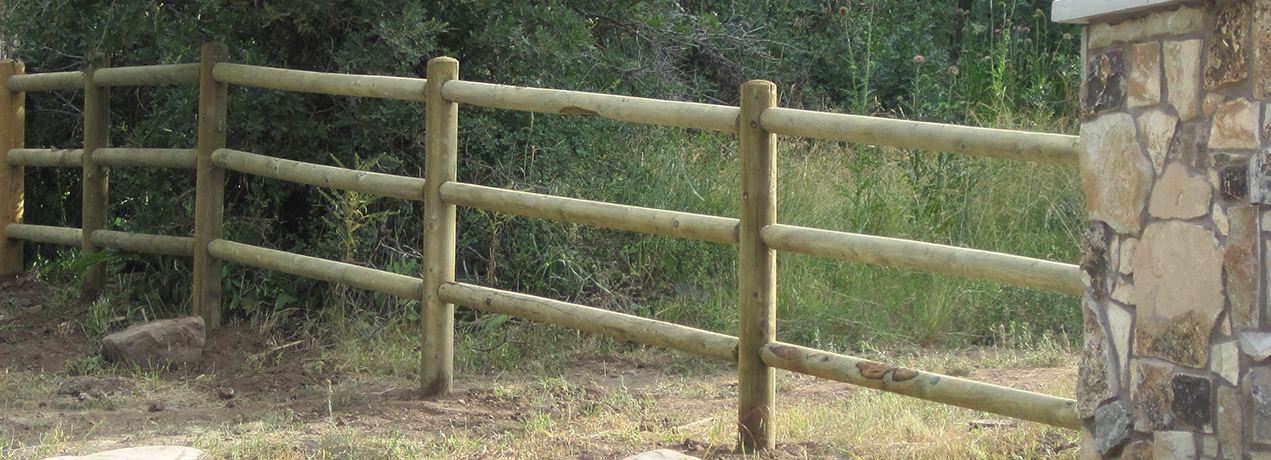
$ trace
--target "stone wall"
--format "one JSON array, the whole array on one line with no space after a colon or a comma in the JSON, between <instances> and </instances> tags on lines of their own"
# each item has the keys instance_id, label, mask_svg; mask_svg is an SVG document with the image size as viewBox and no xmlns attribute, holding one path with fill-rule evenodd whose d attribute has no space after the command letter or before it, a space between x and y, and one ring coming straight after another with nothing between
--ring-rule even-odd
<instances>
[{"instance_id":1,"label":"stone wall","mask_svg":"<svg viewBox=\"0 0 1271 460\"><path fill-rule=\"evenodd\" d=\"M1271 316L1267 312L1264 245L1271 225L1271 118L1271 0L1184 3L1112 20L1093 19L1085 30L1081 182L1092 224L1084 236L1082 267L1088 288L1084 301L1084 338L1078 389L1078 412L1084 421L1082 458L1180 458L1271 459L1271 360Z\"/></svg>"}]
</instances>

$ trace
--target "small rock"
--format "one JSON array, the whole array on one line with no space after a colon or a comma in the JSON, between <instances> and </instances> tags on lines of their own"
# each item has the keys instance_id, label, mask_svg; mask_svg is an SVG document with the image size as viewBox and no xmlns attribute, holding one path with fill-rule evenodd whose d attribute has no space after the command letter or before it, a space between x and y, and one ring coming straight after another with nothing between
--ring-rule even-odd
<instances>
[{"instance_id":1,"label":"small rock","mask_svg":"<svg viewBox=\"0 0 1271 460\"><path fill-rule=\"evenodd\" d=\"M1117 401L1098 408L1095 412L1095 428L1094 426L1096 448L1105 455L1128 439L1132 422L1129 409L1124 401Z\"/></svg>"},{"instance_id":2,"label":"small rock","mask_svg":"<svg viewBox=\"0 0 1271 460\"><path fill-rule=\"evenodd\" d=\"M646 452L627 457L622 460L700 460L699 458L690 456L674 451L667 449L660 449L657 450Z\"/></svg>"},{"instance_id":3,"label":"small rock","mask_svg":"<svg viewBox=\"0 0 1271 460\"><path fill-rule=\"evenodd\" d=\"M102 340L103 356L108 360L114 362L123 362L149 368L168 365L184 366L197 364L201 361L205 343L205 326L202 318L196 316L157 321L131 327L123 331L108 335Z\"/></svg>"},{"instance_id":4,"label":"small rock","mask_svg":"<svg viewBox=\"0 0 1271 460\"><path fill-rule=\"evenodd\" d=\"M232 399L236 396L235 393L235 389L226 387L224 388L219 388L217 392L219 398L225 400Z\"/></svg>"},{"instance_id":5,"label":"small rock","mask_svg":"<svg viewBox=\"0 0 1271 460\"><path fill-rule=\"evenodd\" d=\"M235 402L231 400L226 403L225 407L231 409L236 407L236 403Z\"/></svg>"},{"instance_id":6,"label":"small rock","mask_svg":"<svg viewBox=\"0 0 1271 460\"><path fill-rule=\"evenodd\" d=\"M69 395L85 399L85 395L97 398L131 391L135 388L135 384L129 380L121 378L109 378L105 379L86 376L77 376L60 382L57 393L59 395Z\"/></svg>"},{"instance_id":7,"label":"small rock","mask_svg":"<svg viewBox=\"0 0 1271 460\"><path fill-rule=\"evenodd\" d=\"M161 401L154 401L147 403L146 412L157 412L165 410L165 404Z\"/></svg>"}]
</instances>

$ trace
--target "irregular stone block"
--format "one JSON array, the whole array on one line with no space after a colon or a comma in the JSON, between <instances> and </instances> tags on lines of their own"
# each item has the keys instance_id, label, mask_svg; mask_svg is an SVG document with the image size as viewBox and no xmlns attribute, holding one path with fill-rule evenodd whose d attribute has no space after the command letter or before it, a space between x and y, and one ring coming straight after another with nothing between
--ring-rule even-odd
<instances>
[{"instance_id":1,"label":"irregular stone block","mask_svg":"<svg viewBox=\"0 0 1271 460\"><path fill-rule=\"evenodd\" d=\"M1226 235L1229 233L1229 220L1225 211L1219 202L1215 202L1212 207L1211 214L1213 220L1218 230L1219 234Z\"/></svg>"},{"instance_id":2,"label":"irregular stone block","mask_svg":"<svg viewBox=\"0 0 1271 460\"><path fill-rule=\"evenodd\" d=\"M1180 121L1186 121L1196 117L1200 112L1200 55L1203 42L1201 39L1179 41L1167 41L1163 43L1164 54L1171 57L1164 61L1165 76L1169 102L1177 111Z\"/></svg>"},{"instance_id":3,"label":"irregular stone block","mask_svg":"<svg viewBox=\"0 0 1271 460\"><path fill-rule=\"evenodd\" d=\"M1212 435L1199 435L1200 452L1202 456L1209 457L1216 457L1219 452L1219 444L1216 436Z\"/></svg>"},{"instance_id":4,"label":"irregular stone block","mask_svg":"<svg viewBox=\"0 0 1271 460\"><path fill-rule=\"evenodd\" d=\"M1164 175L1153 186L1148 210L1150 215L1163 219L1177 218L1182 219L1189 219L1205 215L1209 210L1212 190L1210 185L1203 176L1189 174L1186 166L1175 163L1166 168Z\"/></svg>"},{"instance_id":5,"label":"irregular stone block","mask_svg":"<svg viewBox=\"0 0 1271 460\"><path fill-rule=\"evenodd\" d=\"M1083 278L1094 299L1103 299L1108 293L1108 276L1110 271L1109 262L1109 246L1110 232L1106 223L1094 221L1082 235L1082 257L1080 267L1083 274Z\"/></svg>"},{"instance_id":6,"label":"irregular stone block","mask_svg":"<svg viewBox=\"0 0 1271 460\"><path fill-rule=\"evenodd\" d=\"M1134 313L1120 306L1109 305L1106 309L1108 328L1111 344L1115 349L1117 369L1129 369L1130 340L1133 326ZM1115 379L1129 383L1119 375Z\"/></svg>"},{"instance_id":7,"label":"irregular stone block","mask_svg":"<svg viewBox=\"0 0 1271 460\"><path fill-rule=\"evenodd\" d=\"M1135 301L1135 289L1133 284L1122 279L1118 278L1114 286L1111 296L1112 299L1124 305L1133 306Z\"/></svg>"},{"instance_id":8,"label":"irregular stone block","mask_svg":"<svg viewBox=\"0 0 1271 460\"><path fill-rule=\"evenodd\" d=\"M1259 209L1255 206L1229 206L1227 210L1229 222L1229 235L1227 239L1224 260L1227 296L1231 306L1232 324L1236 330L1259 327L1258 297L1258 284L1261 278L1261 259L1259 255L1260 238L1258 224Z\"/></svg>"},{"instance_id":9,"label":"irregular stone block","mask_svg":"<svg viewBox=\"0 0 1271 460\"><path fill-rule=\"evenodd\" d=\"M1216 343L1211 346L1210 370L1224 379L1228 384L1235 385L1238 381L1240 369L1239 364L1239 348L1237 340L1231 340L1223 342Z\"/></svg>"},{"instance_id":10,"label":"irregular stone block","mask_svg":"<svg viewBox=\"0 0 1271 460\"><path fill-rule=\"evenodd\" d=\"M1253 331L1247 331L1239 334L1240 347L1243 352L1251 357L1254 362L1262 361L1271 356L1271 333L1267 332Z\"/></svg>"},{"instance_id":11,"label":"irregular stone block","mask_svg":"<svg viewBox=\"0 0 1271 460\"><path fill-rule=\"evenodd\" d=\"M1210 132L1208 148L1212 150L1217 149L1257 149L1260 144L1260 104L1253 103L1247 99L1242 98L1220 104L1214 114Z\"/></svg>"},{"instance_id":12,"label":"irregular stone block","mask_svg":"<svg viewBox=\"0 0 1271 460\"><path fill-rule=\"evenodd\" d=\"M1243 459L1242 410L1234 388L1223 386L1219 386L1217 390L1216 407L1216 432L1220 446L1225 458L1234 459Z\"/></svg>"},{"instance_id":13,"label":"irregular stone block","mask_svg":"<svg viewBox=\"0 0 1271 460\"><path fill-rule=\"evenodd\" d=\"M1092 57L1089 61L1086 83L1086 96L1083 106L1083 113L1089 116L1099 113L1120 108L1125 98L1127 82L1124 55L1119 51L1112 51Z\"/></svg>"},{"instance_id":14,"label":"irregular stone block","mask_svg":"<svg viewBox=\"0 0 1271 460\"><path fill-rule=\"evenodd\" d=\"M64 456L52 457L45 460L188 460L210 460L214 457L196 448L177 446L142 446L110 450L82 456Z\"/></svg>"},{"instance_id":15,"label":"irregular stone block","mask_svg":"<svg viewBox=\"0 0 1271 460\"><path fill-rule=\"evenodd\" d=\"M1154 441L1153 445L1154 449L1153 455L1156 460L1194 460L1197 456L1196 447L1193 433L1182 431L1156 431L1153 435Z\"/></svg>"},{"instance_id":16,"label":"irregular stone block","mask_svg":"<svg viewBox=\"0 0 1271 460\"><path fill-rule=\"evenodd\" d=\"M1203 113L1208 116L1213 114L1217 108L1225 99L1224 95L1217 93L1207 93L1203 101Z\"/></svg>"},{"instance_id":17,"label":"irregular stone block","mask_svg":"<svg viewBox=\"0 0 1271 460\"><path fill-rule=\"evenodd\" d=\"M1186 166L1197 169L1204 169L1204 160L1208 152L1208 137L1210 132L1209 125L1202 120L1196 120L1189 123L1181 123L1176 129L1174 137L1171 141L1167 158L1172 159Z\"/></svg>"},{"instance_id":18,"label":"irregular stone block","mask_svg":"<svg viewBox=\"0 0 1271 460\"><path fill-rule=\"evenodd\" d=\"M1172 367L1140 359L1136 362L1135 385L1131 395L1135 430L1141 432L1149 432L1167 429L1172 421L1170 409L1173 402Z\"/></svg>"},{"instance_id":19,"label":"irregular stone block","mask_svg":"<svg viewBox=\"0 0 1271 460\"><path fill-rule=\"evenodd\" d=\"M1256 0L1253 5L1253 26L1252 33L1253 61L1252 65L1253 71L1253 95L1259 99L1266 99L1271 97L1271 1L1265 0Z\"/></svg>"},{"instance_id":20,"label":"irregular stone block","mask_svg":"<svg viewBox=\"0 0 1271 460\"><path fill-rule=\"evenodd\" d=\"M1248 74L1247 44L1248 36L1246 25L1246 18L1249 13L1248 3L1236 2L1221 8L1218 12L1214 31L1211 37L1205 70L1205 88L1211 90L1244 81Z\"/></svg>"},{"instance_id":21,"label":"irregular stone block","mask_svg":"<svg viewBox=\"0 0 1271 460\"><path fill-rule=\"evenodd\" d=\"M1176 221L1150 223L1139 241L1134 256L1136 301L1136 348L1140 354L1158 357L1194 368L1203 368L1208 354L1209 334L1224 306L1221 281L1222 250L1212 232L1198 225Z\"/></svg>"},{"instance_id":22,"label":"irregular stone block","mask_svg":"<svg viewBox=\"0 0 1271 460\"><path fill-rule=\"evenodd\" d=\"M1142 139L1156 172L1161 172L1178 124L1178 118L1161 110L1151 110L1140 115L1137 120Z\"/></svg>"},{"instance_id":23,"label":"irregular stone block","mask_svg":"<svg viewBox=\"0 0 1271 460\"><path fill-rule=\"evenodd\" d=\"M1137 41L1144 38L1166 35L1181 35L1205 29L1206 10L1201 8L1184 7L1177 10L1149 15L1145 17L1126 21L1116 24L1099 23L1091 24L1088 30L1088 46L1092 49L1101 48L1118 41L1128 42Z\"/></svg>"},{"instance_id":24,"label":"irregular stone block","mask_svg":"<svg viewBox=\"0 0 1271 460\"><path fill-rule=\"evenodd\" d=\"M1253 153L1247 172L1247 181L1246 188L1251 202L1255 204L1271 204L1271 149L1264 149L1254 154Z\"/></svg>"},{"instance_id":25,"label":"irregular stone block","mask_svg":"<svg viewBox=\"0 0 1271 460\"><path fill-rule=\"evenodd\" d=\"M129 363L146 368L151 368L172 365L179 366L196 365L201 361L205 343L205 329L202 317L193 316L152 322L130 327L126 330L108 335L102 341L102 354L108 361Z\"/></svg>"},{"instance_id":26,"label":"irregular stone block","mask_svg":"<svg viewBox=\"0 0 1271 460\"><path fill-rule=\"evenodd\" d=\"M1220 196L1227 202L1234 202L1243 200L1249 197L1249 177L1250 173L1248 165L1244 164L1239 164L1222 167L1219 171L1220 180L1219 189Z\"/></svg>"},{"instance_id":27,"label":"irregular stone block","mask_svg":"<svg viewBox=\"0 0 1271 460\"><path fill-rule=\"evenodd\" d=\"M1186 375L1174 375L1172 389L1174 396L1171 405L1171 415L1176 422L1180 423L1193 430L1208 433L1212 432L1212 413L1211 406L1213 398L1212 383L1208 378Z\"/></svg>"},{"instance_id":28,"label":"irregular stone block","mask_svg":"<svg viewBox=\"0 0 1271 460\"><path fill-rule=\"evenodd\" d=\"M1093 121L1082 124L1080 136L1080 160L1082 188L1086 195L1090 219L1104 221L1119 233L1137 235L1140 231L1140 221L1155 170L1136 139L1134 120L1129 114L1118 113L1103 115Z\"/></svg>"},{"instance_id":29,"label":"irregular stone block","mask_svg":"<svg viewBox=\"0 0 1271 460\"><path fill-rule=\"evenodd\" d=\"M1081 418L1087 418L1095 414L1095 409L1104 401L1114 396L1114 391L1109 383L1108 374L1108 359L1106 337L1095 312L1091 310L1091 302L1087 301L1083 309L1083 339L1078 371L1076 414Z\"/></svg>"},{"instance_id":30,"label":"irregular stone block","mask_svg":"<svg viewBox=\"0 0 1271 460\"><path fill-rule=\"evenodd\" d=\"M1103 456L1099 454L1095 446L1095 439L1092 431L1083 429L1081 433L1079 449L1080 455L1080 460L1103 460Z\"/></svg>"},{"instance_id":31,"label":"irregular stone block","mask_svg":"<svg viewBox=\"0 0 1271 460\"><path fill-rule=\"evenodd\" d=\"M1132 52L1134 62L1130 72L1127 90L1127 105L1132 108L1152 106L1161 102L1161 43L1156 41L1143 43L1134 44Z\"/></svg>"},{"instance_id":32,"label":"irregular stone block","mask_svg":"<svg viewBox=\"0 0 1271 460\"><path fill-rule=\"evenodd\" d=\"M1264 367L1258 367L1250 370L1246 375L1246 406L1252 413L1250 418L1252 423L1249 427L1249 441L1256 444L1271 445L1271 369Z\"/></svg>"},{"instance_id":33,"label":"irregular stone block","mask_svg":"<svg viewBox=\"0 0 1271 460\"><path fill-rule=\"evenodd\" d=\"M1119 264L1118 271L1122 274L1128 275L1133 273L1133 255L1136 249L1138 240L1137 238L1125 238L1121 243L1119 250Z\"/></svg>"},{"instance_id":34,"label":"irregular stone block","mask_svg":"<svg viewBox=\"0 0 1271 460\"><path fill-rule=\"evenodd\" d=\"M660 449L658 450L650 451L627 457L622 460L701 460L697 457L690 456L668 449Z\"/></svg>"},{"instance_id":35,"label":"irregular stone block","mask_svg":"<svg viewBox=\"0 0 1271 460\"><path fill-rule=\"evenodd\" d=\"M1123 450L1119 460L1153 460L1153 444L1149 441L1141 440L1130 443Z\"/></svg>"},{"instance_id":36,"label":"irregular stone block","mask_svg":"<svg viewBox=\"0 0 1271 460\"><path fill-rule=\"evenodd\" d=\"M1096 447L1105 457L1115 448L1121 445L1128 439L1132 422L1130 412L1123 401L1116 401L1098 408L1095 412L1094 434Z\"/></svg>"}]
</instances>

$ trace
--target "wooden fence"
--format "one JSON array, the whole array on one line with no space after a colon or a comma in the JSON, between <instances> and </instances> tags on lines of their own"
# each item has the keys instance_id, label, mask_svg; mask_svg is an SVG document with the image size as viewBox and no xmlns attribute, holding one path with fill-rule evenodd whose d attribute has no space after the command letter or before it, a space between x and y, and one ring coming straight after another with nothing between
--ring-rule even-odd
<instances>
[{"instance_id":1,"label":"wooden fence","mask_svg":"<svg viewBox=\"0 0 1271 460\"><path fill-rule=\"evenodd\" d=\"M777 134L1018 160L1073 165L1077 163L1077 137L968 127L779 108L773 83L753 80L742 85L740 107L670 101L571 91L507 86L459 80L458 61L442 57L429 61L426 79L318 73L229 63L224 44L204 44L200 63L120 68L90 67L86 71L25 75L21 62L0 63L0 229L0 275L22 272L22 241L80 246L85 256L106 248L194 258L194 310L214 329L221 321L221 263L234 262L421 301L421 395L449 393L453 375L454 305L568 327L738 364L738 426L741 446L748 451L774 447L774 369L783 369L939 402L1079 430L1072 400L898 367L776 341L776 251L783 251L962 276L1074 295L1085 292L1075 265L951 246L779 224L775 216ZM558 197L462 183L456 179L459 104L556 114L581 114L631 122L734 133L739 137L741 172L739 219ZM456 206L737 246L739 251L738 336L730 336L636 316L455 281ZM424 261L420 278L222 240L224 173L228 170L314 185L424 202ZM227 88L229 84L338 95L426 101L426 165L423 179L365 172L275 158L226 148ZM133 234L107 230L106 167L194 168L197 174L195 232L192 237ZM194 149L107 148L109 86L198 84L198 146ZM80 167L84 173L83 229L61 228L22 223L24 166ZM24 92L81 89L85 92L85 138L83 150L23 149ZM100 264L83 275L82 291L91 296L102 291L104 274Z\"/></svg>"}]
</instances>

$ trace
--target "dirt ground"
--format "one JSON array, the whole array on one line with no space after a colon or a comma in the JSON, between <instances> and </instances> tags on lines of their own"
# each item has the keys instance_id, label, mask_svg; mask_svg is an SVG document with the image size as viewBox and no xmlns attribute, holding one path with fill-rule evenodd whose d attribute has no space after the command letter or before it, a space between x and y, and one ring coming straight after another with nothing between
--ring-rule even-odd
<instances>
[{"instance_id":1,"label":"dirt ground","mask_svg":"<svg viewBox=\"0 0 1271 460\"><path fill-rule=\"evenodd\" d=\"M114 370L73 377L77 362L96 359L97 345L86 338L76 318L48 311L51 288L28 278L0 284L0 458L33 458L153 444L193 445L225 458L561 458L614 459L662 447L705 458L743 458L728 445L736 396L735 368L701 361L683 361L664 353L585 358L564 365L558 377L529 372L458 376L450 396L419 399L412 376L378 376L321 369L323 347L263 335L243 323L223 327L210 334L201 368L157 373ZM781 373L778 400L791 407L840 406L871 391L847 384ZM1051 390L1055 381L1076 381L1075 366L1047 368L968 369L966 378L1031 390ZM851 448L812 440L782 443L773 458L854 458ZM1051 456L1073 448L1071 438L1048 435L1025 456ZM904 456L907 441L862 457ZM797 413L790 424L806 424ZM818 436L816 429L808 428L811 440ZM1001 422L1009 430L1015 422Z\"/></svg>"}]
</instances>

